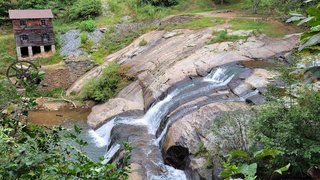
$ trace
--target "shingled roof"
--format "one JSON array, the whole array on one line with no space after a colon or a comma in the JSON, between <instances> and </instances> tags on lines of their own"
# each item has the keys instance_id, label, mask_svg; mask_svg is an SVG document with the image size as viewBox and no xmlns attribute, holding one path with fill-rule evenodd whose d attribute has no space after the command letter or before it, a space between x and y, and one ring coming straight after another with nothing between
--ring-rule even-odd
<instances>
[{"instance_id":1,"label":"shingled roof","mask_svg":"<svg viewBox=\"0 0 320 180\"><path fill-rule=\"evenodd\" d=\"M34 19L49 18L53 18L53 14L51 10L49 9L45 9L47 10L9 10L9 18L12 19Z\"/></svg>"}]
</instances>

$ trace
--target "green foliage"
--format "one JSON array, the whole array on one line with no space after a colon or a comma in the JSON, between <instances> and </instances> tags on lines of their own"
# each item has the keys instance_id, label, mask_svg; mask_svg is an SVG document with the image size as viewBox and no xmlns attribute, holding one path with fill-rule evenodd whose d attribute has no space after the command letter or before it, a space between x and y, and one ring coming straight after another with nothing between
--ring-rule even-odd
<instances>
[{"instance_id":1,"label":"green foliage","mask_svg":"<svg viewBox=\"0 0 320 180\"><path fill-rule=\"evenodd\" d=\"M233 35L229 35L227 32L227 30L223 30L223 31L214 32L213 35L215 36L210 40L209 44L212 44L222 42L228 41L233 42L239 40L248 38L245 36Z\"/></svg>"},{"instance_id":2,"label":"green foliage","mask_svg":"<svg viewBox=\"0 0 320 180\"><path fill-rule=\"evenodd\" d=\"M15 41L13 35L1 35L0 38L0 74L5 74L7 69L11 63L13 63L16 59L15 45Z\"/></svg>"},{"instance_id":3,"label":"green foliage","mask_svg":"<svg viewBox=\"0 0 320 180\"><path fill-rule=\"evenodd\" d=\"M216 147L221 149L220 152L226 151L230 151L234 149L240 149L238 150L248 151L251 143L249 139L249 133L250 125L249 127L250 120L253 115L253 113L247 110L236 110L236 111L224 113L220 117L216 118L211 128L212 133L216 136L216 140L215 141Z\"/></svg>"},{"instance_id":4,"label":"green foliage","mask_svg":"<svg viewBox=\"0 0 320 180\"><path fill-rule=\"evenodd\" d=\"M81 22L79 27L81 31L93 32L96 28L96 24L94 20L90 19L90 20L83 21Z\"/></svg>"},{"instance_id":5,"label":"green foliage","mask_svg":"<svg viewBox=\"0 0 320 180\"><path fill-rule=\"evenodd\" d=\"M84 19L88 19L96 17L100 15L102 11L102 5L100 0L77 0L72 6L70 9L69 16L70 20Z\"/></svg>"},{"instance_id":6,"label":"green foliage","mask_svg":"<svg viewBox=\"0 0 320 180\"><path fill-rule=\"evenodd\" d=\"M36 91L34 92L34 96L39 97L48 97L57 98L61 98L61 96L65 94L65 90L62 88L54 88L53 90L49 91Z\"/></svg>"},{"instance_id":7,"label":"green foliage","mask_svg":"<svg viewBox=\"0 0 320 180\"><path fill-rule=\"evenodd\" d=\"M293 16L291 18L286 21L288 22L301 21L297 24L300 25L305 25L310 28L310 31L304 33L301 37L302 44L300 45L299 50L300 51L306 48L311 48L309 47L315 46L320 44L320 4L319 2L318 6L311 7L307 9L307 12L308 16L306 17L301 14L294 13L290 14Z\"/></svg>"},{"instance_id":8,"label":"green foliage","mask_svg":"<svg viewBox=\"0 0 320 180\"><path fill-rule=\"evenodd\" d=\"M292 163L292 175L306 175L307 169L312 165L320 165L320 136L318 132L318 128L320 125L320 92L305 90L299 93L299 97L289 104L284 102L273 102L259 108L256 118L252 121L253 125L252 129L252 133L257 142L262 143L265 148L270 148L282 151L284 154L278 157L276 162L273 164L288 163Z\"/></svg>"},{"instance_id":9,"label":"green foliage","mask_svg":"<svg viewBox=\"0 0 320 180\"><path fill-rule=\"evenodd\" d=\"M145 46L149 43L144 39L139 42L139 46Z\"/></svg>"},{"instance_id":10,"label":"green foliage","mask_svg":"<svg viewBox=\"0 0 320 180\"><path fill-rule=\"evenodd\" d=\"M219 174L221 178L228 179L236 177L244 177L245 180L255 180L258 176L258 170L261 171L269 171L265 168L270 168L267 166L269 162L270 164L270 158L275 159L281 152L277 150L266 149L262 149L262 150L253 153L253 155L247 152L239 150L234 150L229 152L227 156L227 160L223 163L223 171ZM280 174L289 170L290 164L287 165L272 172L272 173L276 172ZM268 179L265 177L260 177L260 178L264 179Z\"/></svg>"},{"instance_id":11,"label":"green foliage","mask_svg":"<svg viewBox=\"0 0 320 180\"><path fill-rule=\"evenodd\" d=\"M19 95L16 90L14 86L10 83L8 81L6 78L7 77L0 77L0 111L5 107L11 102L13 101L13 102L19 99Z\"/></svg>"},{"instance_id":12,"label":"green foliage","mask_svg":"<svg viewBox=\"0 0 320 180\"><path fill-rule=\"evenodd\" d=\"M74 126L74 132L67 132L62 128L47 128L37 125L29 124L26 119L29 111L36 105L32 96L36 87L27 89L26 96L16 95L10 96L10 100L6 103L6 107L0 113L0 179L6 179L10 180L17 179L127 179L129 171L129 163L131 147L126 143L122 144L125 151L122 161L121 159L117 165L111 164L102 164L89 158L81 149L88 144L84 140L77 138L83 129ZM15 91L3 81L0 85L1 90L0 95L14 93ZM71 145L63 139L66 138L68 138L77 143L77 147ZM61 137L60 134L65 134L64 138Z\"/></svg>"},{"instance_id":13,"label":"green foliage","mask_svg":"<svg viewBox=\"0 0 320 180\"><path fill-rule=\"evenodd\" d=\"M276 14L285 15L292 11L300 12L304 12L308 7L316 6L316 0L312 1L312 0L307 2L306 0L246 0L246 5L252 8L252 12L255 13L259 13L257 12L263 13L267 13L272 15Z\"/></svg>"},{"instance_id":14,"label":"green foliage","mask_svg":"<svg viewBox=\"0 0 320 180\"><path fill-rule=\"evenodd\" d=\"M84 33L84 32L80 34L81 43L83 44L87 42L88 38L88 37L87 33Z\"/></svg>"},{"instance_id":15,"label":"green foliage","mask_svg":"<svg viewBox=\"0 0 320 180\"><path fill-rule=\"evenodd\" d=\"M45 65L49 65L58 63L62 61L63 60L63 56L58 53L60 52L57 52L52 56L44 58L38 58L33 62L38 66Z\"/></svg>"},{"instance_id":16,"label":"green foliage","mask_svg":"<svg viewBox=\"0 0 320 180\"><path fill-rule=\"evenodd\" d=\"M140 4L151 4L155 6L171 6L176 5L178 4L178 0L138 0L142 3Z\"/></svg>"},{"instance_id":17,"label":"green foliage","mask_svg":"<svg viewBox=\"0 0 320 180\"><path fill-rule=\"evenodd\" d=\"M125 66L121 66L118 64L114 62L110 62L108 66L104 69L102 74L100 78L98 79L93 79L88 81L84 86L80 93L80 97L83 99L91 99L97 101L105 101L113 97L122 89L129 83L130 78L129 78L125 75L129 67Z\"/></svg>"}]
</instances>

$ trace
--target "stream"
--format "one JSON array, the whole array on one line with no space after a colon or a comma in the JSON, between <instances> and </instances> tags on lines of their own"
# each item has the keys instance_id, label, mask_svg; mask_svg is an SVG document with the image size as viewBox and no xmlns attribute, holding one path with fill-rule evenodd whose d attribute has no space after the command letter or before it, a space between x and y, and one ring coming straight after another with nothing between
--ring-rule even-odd
<instances>
[{"instance_id":1,"label":"stream","mask_svg":"<svg viewBox=\"0 0 320 180\"><path fill-rule=\"evenodd\" d=\"M227 65L214 69L206 77L200 78L195 78L179 84L174 88L161 100L154 103L145 114L143 117L116 117L105 124L97 130L90 130L89 132L95 143L99 147L107 147L108 150L104 157L105 157L103 163L108 163L117 153L121 148L121 141L126 140L137 150L132 153L132 162L138 163L144 167L146 171L147 179L156 180L173 180L178 179L180 180L187 179L187 176L183 170L179 170L165 164L161 152L161 143L166 134L168 129L173 122L174 124L174 119L172 119L166 123L162 131L163 132L158 132L162 122L168 114L176 109L180 106L193 100L206 95L219 88L227 88L228 83L244 68L234 64L232 65ZM224 101L243 101L248 97L252 96L258 93L258 91L253 91L252 93L248 94L241 98L227 99ZM192 106L189 110L198 108Z\"/></svg>"},{"instance_id":2,"label":"stream","mask_svg":"<svg viewBox=\"0 0 320 180\"><path fill-rule=\"evenodd\" d=\"M117 154L122 148L121 142L126 141L133 147L131 162L137 164L144 169L143 173L147 179L154 180L181 180L188 179L188 175L184 170L180 170L166 164L161 151L161 147L168 130L173 123L181 117L190 112L199 108L198 105L190 106L179 111L176 116L167 118L168 115L189 102L195 100L200 97L206 96L211 93L220 89L228 89L228 85L234 78L238 74L244 70L243 66L232 63L212 70L207 76L192 78L179 83L170 89L165 97L156 101L142 117L136 117L132 116L126 117L119 116L112 119L96 130L90 129L86 123L86 118L90 111L88 110L52 112L30 112L29 116L29 120L34 123L45 125L60 125L72 129L75 124L83 129L83 133L79 137L89 142L89 146L84 149L90 158L98 161L99 157L104 157L103 163L109 163ZM226 99L220 99L219 102L236 101L245 101L246 98L255 95L260 92L256 90L241 97L233 96Z\"/></svg>"}]
</instances>

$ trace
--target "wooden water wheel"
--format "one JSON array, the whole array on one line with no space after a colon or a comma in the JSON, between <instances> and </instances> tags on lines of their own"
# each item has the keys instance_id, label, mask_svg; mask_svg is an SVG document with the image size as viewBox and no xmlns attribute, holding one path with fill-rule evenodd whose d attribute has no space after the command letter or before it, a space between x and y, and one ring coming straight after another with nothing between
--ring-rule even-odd
<instances>
[{"instance_id":1,"label":"wooden water wheel","mask_svg":"<svg viewBox=\"0 0 320 180\"><path fill-rule=\"evenodd\" d=\"M38 69L36 65L28 61L17 61L13 63L12 63L7 70L6 76L11 83L18 88L24 88L39 83L40 80L38 75L39 73Z\"/></svg>"}]
</instances>

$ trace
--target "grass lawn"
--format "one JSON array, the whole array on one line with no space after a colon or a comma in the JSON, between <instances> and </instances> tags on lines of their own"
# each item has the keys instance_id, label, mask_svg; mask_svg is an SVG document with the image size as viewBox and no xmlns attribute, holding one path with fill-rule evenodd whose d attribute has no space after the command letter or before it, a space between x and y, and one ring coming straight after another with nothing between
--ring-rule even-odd
<instances>
[{"instance_id":1,"label":"grass lawn","mask_svg":"<svg viewBox=\"0 0 320 180\"><path fill-rule=\"evenodd\" d=\"M257 30L257 31L267 35L267 36L272 37L282 37L287 34L288 34L288 30L286 26L281 23L277 22L268 21L264 21L260 19L252 19L238 18L234 18L229 21L229 23L233 25L231 28L231 29L236 30Z\"/></svg>"}]
</instances>

